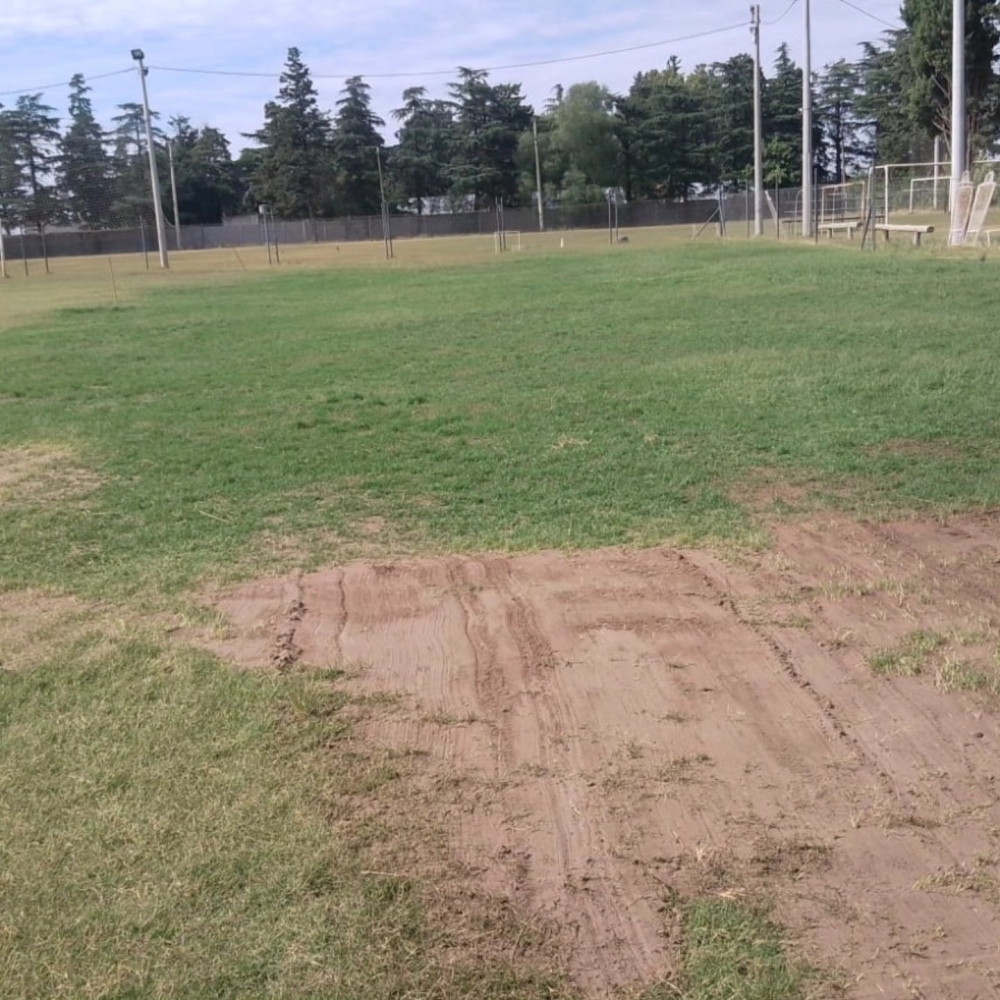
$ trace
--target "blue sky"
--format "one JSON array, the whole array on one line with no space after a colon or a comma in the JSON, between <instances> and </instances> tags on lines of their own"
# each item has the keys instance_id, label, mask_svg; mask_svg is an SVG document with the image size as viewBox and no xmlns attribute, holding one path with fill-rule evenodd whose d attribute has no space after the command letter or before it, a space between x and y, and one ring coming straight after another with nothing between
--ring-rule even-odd
<instances>
[{"instance_id":1,"label":"blue sky","mask_svg":"<svg viewBox=\"0 0 1000 1000\"><path fill-rule=\"evenodd\" d=\"M405 87L424 84L434 96L445 96L449 76L429 74L461 65L496 66L563 58L736 27L696 39L597 58L493 72L494 81L522 81L527 100L540 107L556 85L592 79L624 91L637 71L661 66L675 53L686 69L750 50L749 0L639 0L629 5L585 0L446 0L438 5L412 0L294 0L2 0L0 7L0 93L62 82L78 71L90 77L130 68L130 48L142 47L152 68L149 79L151 103L164 117L184 113L197 125L210 124L224 129L237 149L246 144L238 134L260 127L263 103L274 96L288 46L298 46L315 76L323 107L332 109L345 75L364 74L372 87L374 109L387 119ZM861 41L877 39L887 23L898 23L899 0L841 0L812 0L814 69L842 57L855 58ZM778 45L787 40L798 63L803 53L802 0L777 25L766 25L786 12L790 0L762 2L764 62L769 64ZM118 102L140 99L135 72L93 81L93 100L104 121ZM209 69L272 74L266 78L188 75L154 67ZM61 84L45 91L49 103L64 111L66 87ZM381 78L376 74L413 74L397 78ZM0 102L11 104L16 95L5 95Z\"/></svg>"}]
</instances>

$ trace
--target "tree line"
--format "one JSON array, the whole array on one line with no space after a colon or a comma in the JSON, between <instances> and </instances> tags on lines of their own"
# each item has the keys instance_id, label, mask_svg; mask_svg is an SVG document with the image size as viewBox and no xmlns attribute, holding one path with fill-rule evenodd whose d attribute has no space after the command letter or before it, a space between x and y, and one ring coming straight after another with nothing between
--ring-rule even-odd
<instances>
[{"instance_id":1,"label":"tree line","mask_svg":"<svg viewBox=\"0 0 1000 1000\"><path fill-rule=\"evenodd\" d=\"M332 112L321 109L313 79L298 48L288 52L278 93L263 109L263 122L237 158L219 128L194 128L189 117L172 117L163 129L154 111L156 155L162 188L167 191L168 144L176 177L180 224L208 224L266 203L280 219L378 214L383 194L393 210L417 212L531 204L539 173L546 202L567 205L600 202L612 188L628 199L684 199L710 187L737 188L751 181L753 169L753 59L745 53L685 71L675 57L659 68L637 73L627 93L615 93L593 80L556 88L542 109L529 107L518 83L494 83L486 72L460 67L444 98L431 97L425 87L407 88L392 116L393 143L385 142L386 123L373 112L369 87L361 76L348 78ZM7 229L65 224L97 229L131 226L150 217L146 139L141 105L123 103L107 129L96 119L84 77L72 77L65 124L39 94L21 95L12 107L0 107L0 221ZM835 61L814 76L814 170L821 181L846 181L876 162L928 161L935 136L950 133L950 7L948 0L903 0L900 27L861 47L859 59ZM969 144L974 156L990 155L1000 139L1000 79L996 62L1000 30L1000 5L994 0L967 0L967 76ZM801 185L801 72L784 44L762 75L765 180L770 185Z\"/></svg>"}]
</instances>

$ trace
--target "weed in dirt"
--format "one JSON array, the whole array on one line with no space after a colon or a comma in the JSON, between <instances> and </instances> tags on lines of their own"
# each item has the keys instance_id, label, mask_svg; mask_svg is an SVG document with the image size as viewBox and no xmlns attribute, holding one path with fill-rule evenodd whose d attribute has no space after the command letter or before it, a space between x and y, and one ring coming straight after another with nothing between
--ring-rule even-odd
<instances>
[{"instance_id":1,"label":"weed in dirt","mask_svg":"<svg viewBox=\"0 0 1000 1000\"><path fill-rule=\"evenodd\" d=\"M877 674L889 677L912 677L920 674L924 671L930 656L948 642L944 636L930 631L918 630L908 634L896 647L876 651L867 660L869 668Z\"/></svg>"},{"instance_id":2,"label":"weed in dirt","mask_svg":"<svg viewBox=\"0 0 1000 1000\"><path fill-rule=\"evenodd\" d=\"M663 782L686 784L696 781L704 769L712 766L714 762L711 757L703 753L693 755L686 755L672 756L658 766L655 772L655 779Z\"/></svg>"},{"instance_id":3,"label":"weed in dirt","mask_svg":"<svg viewBox=\"0 0 1000 1000\"><path fill-rule=\"evenodd\" d=\"M946 657L943 663L936 669L935 680L938 687L945 692L958 691L983 694L993 698L1000 697L1000 671L993 664L988 667L950 657Z\"/></svg>"},{"instance_id":4,"label":"weed in dirt","mask_svg":"<svg viewBox=\"0 0 1000 1000\"><path fill-rule=\"evenodd\" d=\"M996 870L997 859L985 859L986 863L978 863L972 866L961 866L933 873L918 880L914 888L920 891L953 895L969 893L981 896L995 902L1000 902L1000 877Z\"/></svg>"}]
</instances>

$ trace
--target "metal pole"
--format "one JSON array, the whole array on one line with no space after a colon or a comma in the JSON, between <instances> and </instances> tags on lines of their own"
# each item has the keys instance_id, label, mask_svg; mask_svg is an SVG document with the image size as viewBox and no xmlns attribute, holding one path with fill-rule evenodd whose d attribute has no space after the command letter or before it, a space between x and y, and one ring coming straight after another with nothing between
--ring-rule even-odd
<instances>
[{"instance_id":1,"label":"metal pole","mask_svg":"<svg viewBox=\"0 0 1000 1000\"><path fill-rule=\"evenodd\" d=\"M951 137L951 175L952 207L957 203L957 192L967 165L966 83L965 62L965 0L952 0L952 76Z\"/></svg>"},{"instance_id":2,"label":"metal pole","mask_svg":"<svg viewBox=\"0 0 1000 1000\"><path fill-rule=\"evenodd\" d=\"M803 140L802 159L802 234L806 239L812 235L813 183L812 120L811 71L811 33L810 0L803 0L804 8L804 46L802 88L802 136Z\"/></svg>"},{"instance_id":3,"label":"metal pole","mask_svg":"<svg viewBox=\"0 0 1000 1000\"><path fill-rule=\"evenodd\" d=\"M752 14L752 31L754 38L754 88L753 92L754 106L754 235L758 237L763 235L763 204L764 198L762 152L762 109L761 86L760 45L760 5L755 5L751 8Z\"/></svg>"},{"instance_id":4,"label":"metal pole","mask_svg":"<svg viewBox=\"0 0 1000 1000\"><path fill-rule=\"evenodd\" d=\"M544 231L544 215L543 190L537 127L537 118L533 116L532 125L535 162L538 216L538 224L540 233Z\"/></svg>"},{"instance_id":5,"label":"metal pole","mask_svg":"<svg viewBox=\"0 0 1000 1000\"><path fill-rule=\"evenodd\" d=\"M378 170L382 218L383 239L385 246L386 258L390 260L393 256L389 219L389 213L385 195L383 172L381 163L380 148L376 145L376 155Z\"/></svg>"},{"instance_id":6,"label":"metal pole","mask_svg":"<svg viewBox=\"0 0 1000 1000\"><path fill-rule=\"evenodd\" d=\"M260 205L258 209L259 214L263 221L265 242L266 241L268 261L269 267L272 266L271 237L269 230L268 218L266 205Z\"/></svg>"},{"instance_id":7,"label":"metal pole","mask_svg":"<svg viewBox=\"0 0 1000 1000\"><path fill-rule=\"evenodd\" d=\"M179 206L173 152L173 141L169 141L167 145L168 151L169 172L172 195L175 233L175 244L178 251L182 250L182 243L181 226L179 216Z\"/></svg>"},{"instance_id":8,"label":"metal pole","mask_svg":"<svg viewBox=\"0 0 1000 1000\"><path fill-rule=\"evenodd\" d=\"M0 277L5 279L9 277L6 267L6 260L5 239L3 231L3 225L0 221Z\"/></svg>"},{"instance_id":9,"label":"metal pole","mask_svg":"<svg viewBox=\"0 0 1000 1000\"><path fill-rule=\"evenodd\" d=\"M170 268L166 243L165 224L161 200L155 150L153 142L151 119L146 81L147 70L144 65L144 57L139 50L134 50L133 55L137 63L142 89L144 120L150 169L150 182L156 226L160 265L164 269Z\"/></svg>"},{"instance_id":10,"label":"metal pole","mask_svg":"<svg viewBox=\"0 0 1000 1000\"><path fill-rule=\"evenodd\" d=\"M608 218L609 245L613 245L614 241L613 232L613 227L612 206L611 189L609 188L607 192Z\"/></svg>"}]
</instances>

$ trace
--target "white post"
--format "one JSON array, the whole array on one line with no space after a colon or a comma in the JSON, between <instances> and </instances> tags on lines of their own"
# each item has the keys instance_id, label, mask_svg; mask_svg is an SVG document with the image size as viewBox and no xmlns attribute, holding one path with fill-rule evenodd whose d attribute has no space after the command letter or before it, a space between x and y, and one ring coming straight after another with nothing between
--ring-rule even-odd
<instances>
[{"instance_id":1,"label":"white post","mask_svg":"<svg viewBox=\"0 0 1000 1000\"><path fill-rule=\"evenodd\" d=\"M889 191L890 175L890 165L883 166L884 174L884 215L883 222L888 224L890 209L890 195Z\"/></svg>"},{"instance_id":2,"label":"white post","mask_svg":"<svg viewBox=\"0 0 1000 1000\"><path fill-rule=\"evenodd\" d=\"M146 70L144 66L144 55L142 50L136 49L131 51L133 58L137 63L142 88L144 119L150 170L150 181L157 235L160 265L164 269L169 268L168 252L166 243L165 224L162 206L156 160L155 148L153 142L151 119L146 81Z\"/></svg>"},{"instance_id":3,"label":"white post","mask_svg":"<svg viewBox=\"0 0 1000 1000\"><path fill-rule=\"evenodd\" d=\"M938 210L938 188L940 176L940 157L941 137L939 134L934 137L934 150L933 157L934 161L932 205L934 211Z\"/></svg>"},{"instance_id":4,"label":"white post","mask_svg":"<svg viewBox=\"0 0 1000 1000\"><path fill-rule=\"evenodd\" d=\"M169 173L171 186L175 233L175 244L178 251L182 250L182 241L181 226L179 216L179 202L178 198L173 151L173 142L172 140L168 142Z\"/></svg>"},{"instance_id":5,"label":"white post","mask_svg":"<svg viewBox=\"0 0 1000 1000\"><path fill-rule=\"evenodd\" d=\"M811 237L813 227L813 166L812 143L812 105L811 82L811 33L810 0L804 0L804 37L802 119L803 148L802 153L802 181L803 187L802 210L802 237Z\"/></svg>"},{"instance_id":6,"label":"white post","mask_svg":"<svg viewBox=\"0 0 1000 1000\"><path fill-rule=\"evenodd\" d=\"M965 77L965 0L953 0L952 35L952 58L951 155L952 206L955 204L955 196L967 166L966 82Z\"/></svg>"},{"instance_id":7,"label":"white post","mask_svg":"<svg viewBox=\"0 0 1000 1000\"><path fill-rule=\"evenodd\" d=\"M760 48L760 6L755 4L752 8L752 31L754 38L754 201L754 235L758 237L763 235L763 181L762 158L762 126Z\"/></svg>"},{"instance_id":8,"label":"white post","mask_svg":"<svg viewBox=\"0 0 1000 1000\"><path fill-rule=\"evenodd\" d=\"M5 279L9 277L6 268L6 261L5 240L2 222L0 222L0 277Z\"/></svg>"},{"instance_id":9,"label":"white post","mask_svg":"<svg viewBox=\"0 0 1000 1000\"><path fill-rule=\"evenodd\" d=\"M537 129L537 118L533 117L532 125L536 178L536 182L538 205L538 225L540 233L544 231L544 216L543 189Z\"/></svg>"}]
</instances>

